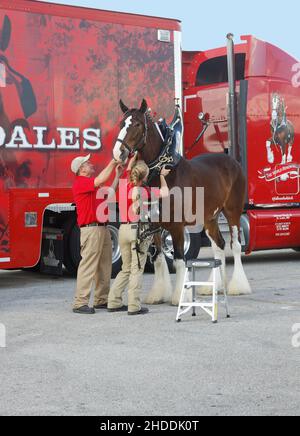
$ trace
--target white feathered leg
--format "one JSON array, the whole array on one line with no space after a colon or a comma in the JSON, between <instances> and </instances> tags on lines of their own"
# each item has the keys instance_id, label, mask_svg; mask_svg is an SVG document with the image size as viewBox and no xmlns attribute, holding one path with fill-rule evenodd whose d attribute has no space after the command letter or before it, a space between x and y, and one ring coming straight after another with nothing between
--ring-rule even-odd
<instances>
[{"instance_id":1,"label":"white feathered leg","mask_svg":"<svg viewBox=\"0 0 300 436\"><path fill-rule=\"evenodd\" d=\"M155 274L154 281L152 288L150 292L146 298L144 302L149 305L161 304L167 302L171 302L172 294L172 285L168 267L164 254L160 254L154 263Z\"/></svg>"},{"instance_id":2,"label":"white feathered leg","mask_svg":"<svg viewBox=\"0 0 300 436\"><path fill-rule=\"evenodd\" d=\"M223 282L226 289L227 289L227 284L226 265L226 261L225 250L223 250L217 246L213 239L210 237L209 232L206 232L207 235L211 242L213 252L214 256L214 259L219 260L222 262L221 273L219 267L216 271L216 281L217 289L223 289ZM210 287L202 287L198 289L199 296L200 295L212 295L212 288ZM212 282L213 280L213 271L211 271L208 281L208 282ZM221 274L222 271L222 276Z\"/></svg>"},{"instance_id":3,"label":"white feathered leg","mask_svg":"<svg viewBox=\"0 0 300 436\"><path fill-rule=\"evenodd\" d=\"M179 260L179 259L175 261L176 273L176 281L175 290L172 299L172 305L177 306L179 305L180 299L181 294L185 277L185 271L186 267L185 262L184 260Z\"/></svg>"},{"instance_id":4,"label":"white feathered leg","mask_svg":"<svg viewBox=\"0 0 300 436\"><path fill-rule=\"evenodd\" d=\"M292 147L293 146L289 145L288 150L287 163L291 163L293 160L292 151Z\"/></svg>"},{"instance_id":5,"label":"white feathered leg","mask_svg":"<svg viewBox=\"0 0 300 436\"><path fill-rule=\"evenodd\" d=\"M242 252L242 248L238 238L239 234L238 228L236 226L232 228L232 236L233 240L232 244L232 248L234 259L234 270L232 279L229 285L229 295L247 295L252 293L250 285L247 278L243 267L241 258Z\"/></svg>"},{"instance_id":6,"label":"white feathered leg","mask_svg":"<svg viewBox=\"0 0 300 436\"><path fill-rule=\"evenodd\" d=\"M274 159L274 154L271 148L271 141L267 141L266 145L267 153L267 158L269 163L272 164L274 163L275 157Z\"/></svg>"}]
</instances>

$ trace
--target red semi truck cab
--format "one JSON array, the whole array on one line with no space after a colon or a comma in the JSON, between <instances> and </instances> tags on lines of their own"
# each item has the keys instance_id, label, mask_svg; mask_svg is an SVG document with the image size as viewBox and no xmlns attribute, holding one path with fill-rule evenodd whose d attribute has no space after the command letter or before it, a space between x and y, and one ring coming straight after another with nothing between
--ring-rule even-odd
<instances>
[{"instance_id":1,"label":"red semi truck cab","mask_svg":"<svg viewBox=\"0 0 300 436\"><path fill-rule=\"evenodd\" d=\"M79 257L78 232L71 188L73 181L70 165L75 156L90 154L99 173L112 157L112 150L122 115L119 106L120 97L130 107L139 106L143 98L147 98L148 104L158 112L158 116L172 117L174 110L174 99L182 100L181 53L181 23L175 20L143 16L52 4L28 0L0 0L0 268L9 269L34 267L42 257L49 269L57 263L56 245L63 244L65 263L70 271L75 271ZM117 227L111 226L115 245L115 263L120 262L120 254L117 248ZM42 244L46 251L41 254Z\"/></svg>"},{"instance_id":2,"label":"red semi truck cab","mask_svg":"<svg viewBox=\"0 0 300 436\"><path fill-rule=\"evenodd\" d=\"M300 84L299 75L300 65L298 61L275 46L250 36L242 36L242 44L235 46L235 70L238 100L237 105L239 155L247 178L247 195L242 225L244 231L246 251L277 248L300 248L300 242ZM186 158L191 158L204 153L223 153L230 149L229 138L227 51L226 47L202 52L183 52L184 115L185 133L184 141ZM193 145L202 127L198 117L200 112L204 113L210 124L199 144Z\"/></svg>"}]
</instances>

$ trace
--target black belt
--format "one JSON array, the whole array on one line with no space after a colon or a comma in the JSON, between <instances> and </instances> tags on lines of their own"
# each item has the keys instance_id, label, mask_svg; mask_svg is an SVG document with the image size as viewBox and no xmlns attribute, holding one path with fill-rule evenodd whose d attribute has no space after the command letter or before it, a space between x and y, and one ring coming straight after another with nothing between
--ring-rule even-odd
<instances>
[{"instance_id":1,"label":"black belt","mask_svg":"<svg viewBox=\"0 0 300 436\"><path fill-rule=\"evenodd\" d=\"M106 227L107 225L107 223L91 223L91 224L80 226L80 228L98 227Z\"/></svg>"}]
</instances>

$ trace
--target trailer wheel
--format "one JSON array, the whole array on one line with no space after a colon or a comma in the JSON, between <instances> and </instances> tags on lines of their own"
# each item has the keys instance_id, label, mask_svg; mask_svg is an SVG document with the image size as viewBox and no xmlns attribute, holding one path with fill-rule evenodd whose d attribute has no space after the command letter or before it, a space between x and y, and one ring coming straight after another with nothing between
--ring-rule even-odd
<instances>
[{"instance_id":1,"label":"trailer wheel","mask_svg":"<svg viewBox=\"0 0 300 436\"><path fill-rule=\"evenodd\" d=\"M112 243L112 278L115 278L121 270L122 266L122 261L120 248L119 243L119 230L120 224L118 223L109 223L108 227L110 231L111 235Z\"/></svg>"}]
</instances>

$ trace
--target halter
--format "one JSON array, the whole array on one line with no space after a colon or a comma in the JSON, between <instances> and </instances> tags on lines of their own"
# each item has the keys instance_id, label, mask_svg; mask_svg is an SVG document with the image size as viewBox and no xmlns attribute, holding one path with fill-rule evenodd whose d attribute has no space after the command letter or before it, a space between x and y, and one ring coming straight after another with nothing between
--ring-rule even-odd
<instances>
[{"instance_id":1,"label":"halter","mask_svg":"<svg viewBox=\"0 0 300 436\"><path fill-rule=\"evenodd\" d=\"M140 152L145 148L148 136L148 130L147 113L145 113L144 116L144 131L143 135L141 139L134 147L130 147L125 141L118 138L116 142L121 144L127 149L130 154L131 155L137 153L135 152ZM125 121L129 112L130 111L126 112L124 116Z\"/></svg>"}]
</instances>

